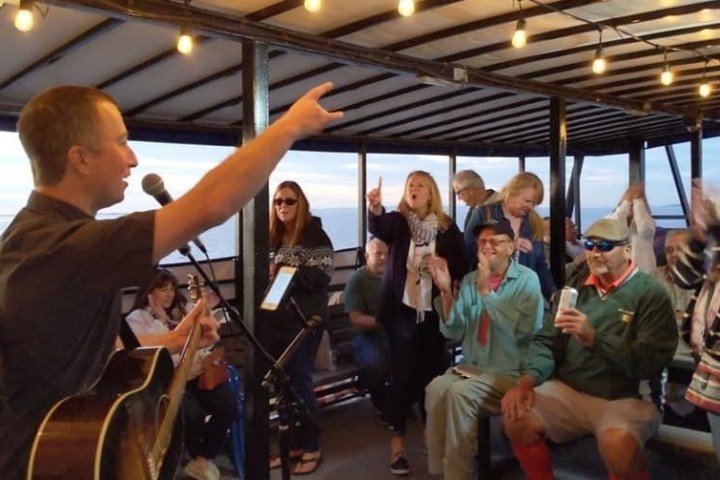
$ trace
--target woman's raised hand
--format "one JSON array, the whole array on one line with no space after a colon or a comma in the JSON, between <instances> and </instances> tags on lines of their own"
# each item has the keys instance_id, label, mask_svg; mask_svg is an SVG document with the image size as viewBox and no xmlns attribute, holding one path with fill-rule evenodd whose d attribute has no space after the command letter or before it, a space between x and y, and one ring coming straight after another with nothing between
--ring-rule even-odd
<instances>
[{"instance_id":1,"label":"woman's raised hand","mask_svg":"<svg viewBox=\"0 0 720 480\"><path fill-rule=\"evenodd\" d=\"M382 213L382 196L381 192L382 186L382 177L380 177L378 182L378 186L369 191L366 195L368 202L368 207L370 212L375 215L378 215Z\"/></svg>"}]
</instances>

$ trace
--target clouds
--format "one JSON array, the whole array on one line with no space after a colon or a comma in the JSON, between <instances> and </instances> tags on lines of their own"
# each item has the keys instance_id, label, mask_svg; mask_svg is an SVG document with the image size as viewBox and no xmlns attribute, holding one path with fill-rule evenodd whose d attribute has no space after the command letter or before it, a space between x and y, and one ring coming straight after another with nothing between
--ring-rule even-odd
<instances>
[{"instance_id":1,"label":"clouds","mask_svg":"<svg viewBox=\"0 0 720 480\"><path fill-rule=\"evenodd\" d=\"M149 172L157 173L164 179L167 189L176 198L191 188L208 170L228 156L235 149L228 147L131 142L139 161L130 178L125 201L108 209L112 214L155 208L155 201L141 191L140 181ZM306 192L314 209L337 207L365 208L359 204L357 188L358 155L354 153L310 152L290 151L269 178L271 192L280 181L289 179L297 181ZM367 188L373 188L382 175L384 204L393 209L402 196L406 177L413 170L429 171L438 184L445 206L451 193L447 157L442 155L367 154ZM613 208L628 184L628 156L617 155L602 157L586 157L581 178L582 204L584 208ZM13 214L24 205L33 186L29 163L15 133L0 131L0 214ZM646 150L646 189L651 205L666 205L679 203L664 147ZM517 158L493 157L481 158L457 157L457 170L474 169L483 177L487 186L499 190L518 170ZM720 163L715 161L720 155L720 137L704 140L704 177L719 187ZM530 157L526 159L526 169L539 175L549 193L549 164L547 158ZM689 144L681 144L674 147L685 189L689 189ZM573 161L569 158L565 166L567 175L571 174ZM545 206L550 197L546 194Z\"/></svg>"}]
</instances>

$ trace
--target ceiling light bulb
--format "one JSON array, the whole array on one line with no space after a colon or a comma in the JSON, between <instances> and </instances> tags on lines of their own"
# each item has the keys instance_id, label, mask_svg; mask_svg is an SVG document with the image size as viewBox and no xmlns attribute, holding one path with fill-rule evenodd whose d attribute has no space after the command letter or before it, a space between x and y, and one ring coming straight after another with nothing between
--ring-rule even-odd
<instances>
[{"instance_id":1,"label":"ceiling light bulb","mask_svg":"<svg viewBox=\"0 0 720 480\"><path fill-rule=\"evenodd\" d=\"M521 48L525 46L527 41L527 38L525 30L526 21L522 18L517 22L515 31L513 35L511 43L514 48Z\"/></svg>"},{"instance_id":2,"label":"ceiling light bulb","mask_svg":"<svg viewBox=\"0 0 720 480\"><path fill-rule=\"evenodd\" d=\"M407 17L413 14L415 10L414 0L400 0L398 4L398 11L401 16Z\"/></svg>"},{"instance_id":3,"label":"ceiling light bulb","mask_svg":"<svg viewBox=\"0 0 720 480\"><path fill-rule=\"evenodd\" d=\"M193 40L190 29L186 27L182 27L180 35L177 42L177 48L178 52L184 55L187 55L191 53L193 49Z\"/></svg>"},{"instance_id":4,"label":"ceiling light bulb","mask_svg":"<svg viewBox=\"0 0 720 480\"><path fill-rule=\"evenodd\" d=\"M33 28L34 24L34 20L32 10L32 2L22 2L15 17L14 24L17 29L22 32L28 32Z\"/></svg>"},{"instance_id":5,"label":"ceiling light bulb","mask_svg":"<svg viewBox=\"0 0 720 480\"><path fill-rule=\"evenodd\" d=\"M670 69L669 65L666 64L665 68L664 68L660 78L662 85L667 86L671 85L673 83L674 79L674 75L672 71Z\"/></svg>"},{"instance_id":6,"label":"ceiling light bulb","mask_svg":"<svg viewBox=\"0 0 720 480\"><path fill-rule=\"evenodd\" d=\"M704 81L699 87L698 91L700 96L704 98L708 97L711 93L712 92L712 88L710 84L708 82Z\"/></svg>"},{"instance_id":7,"label":"ceiling light bulb","mask_svg":"<svg viewBox=\"0 0 720 480\"><path fill-rule=\"evenodd\" d=\"M321 0L305 0L304 3L304 7L307 11L312 12L317 12L320 10L321 6Z\"/></svg>"},{"instance_id":8,"label":"ceiling light bulb","mask_svg":"<svg viewBox=\"0 0 720 480\"><path fill-rule=\"evenodd\" d=\"M595 57L592 64L592 69L593 73L598 74L598 75L604 73L606 70L607 63L603 56L602 48L601 47L597 49Z\"/></svg>"},{"instance_id":9,"label":"ceiling light bulb","mask_svg":"<svg viewBox=\"0 0 720 480\"><path fill-rule=\"evenodd\" d=\"M606 70L606 62L604 58L600 57L601 58L595 58L592 65L592 69L593 73L598 74L598 75L604 73Z\"/></svg>"}]
</instances>

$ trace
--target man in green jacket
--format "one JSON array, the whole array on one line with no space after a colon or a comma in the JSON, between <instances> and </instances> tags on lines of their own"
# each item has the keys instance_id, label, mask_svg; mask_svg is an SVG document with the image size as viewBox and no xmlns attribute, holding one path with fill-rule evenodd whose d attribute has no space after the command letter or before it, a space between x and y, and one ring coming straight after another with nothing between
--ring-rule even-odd
<instances>
[{"instance_id":1,"label":"man in green jacket","mask_svg":"<svg viewBox=\"0 0 720 480\"><path fill-rule=\"evenodd\" d=\"M553 479L548 449L543 438L559 443L590 434L597 438L600 453L612 479L649 479L643 448L644 444L655 432L661 420L661 413L652 403L641 399L638 392L640 380L656 377L674 356L678 338L671 301L661 285L650 276L639 271L632 260L627 229L615 219L599 219L586 231L584 243L590 275L576 280L574 287L578 292L576 308L561 308L547 317L542 330L534 337L527 356L521 367L522 375L501 401L505 428L518 461L530 480Z\"/></svg>"}]
</instances>

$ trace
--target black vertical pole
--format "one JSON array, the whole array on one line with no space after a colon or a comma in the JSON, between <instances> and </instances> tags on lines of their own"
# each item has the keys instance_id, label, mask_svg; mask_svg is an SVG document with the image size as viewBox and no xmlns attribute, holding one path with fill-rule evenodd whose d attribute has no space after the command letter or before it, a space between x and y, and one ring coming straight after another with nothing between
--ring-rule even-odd
<instances>
[{"instance_id":1,"label":"black vertical pole","mask_svg":"<svg viewBox=\"0 0 720 480\"><path fill-rule=\"evenodd\" d=\"M566 104L563 98L553 97L550 101L550 236L551 240L550 267L556 283L559 287L564 284L565 276L565 220L566 214L565 210L566 174L565 170L567 137L566 112Z\"/></svg>"},{"instance_id":2,"label":"black vertical pole","mask_svg":"<svg viewBox=\"0 0 720 480\"><path fill-rule=\"evenodd\" d=\"M702 121L700 117L695 119L691 127L691 138L690 142L691 152L691 180L702 180L702 138L703 136ZM697 201L697 199L692 198L693 194L692 189L691 192L691 204Z\"/></svg>"},{"instance_id":3,"label":"black vertical pole","mask_svg":"<svg viewBox=\"0 0 720 480\"><path fill-rule=\"evenodd\" d=\"M457 216L457 206L456 197L454 193L453 184L453 178L457 171L457 151L456 147L453 147L449 156L449 166L448 164L449 172L449 204L448 202L449 208L448 210L456 223L458 223Z\"/></svg>"},{"instance_id":4,"label":"black vertical pole","mask_svg":"<svg viewBox=\"0 0 720 480\"><path fill-rule=\"evenodd\" d=\"M645 180L645 157L644 142L639 139L634 139L630 142L629 149L629 185L638 184L644 184Z\"/></svg>"},{"instance_id":5,"label":"black vertical pole","mask_svg":"<svg viewBox=\"0 0 720 480\"><path fill-rule=\"evenodd\" d=\"M367 186L367 143L363 140L360 145L360 148L358 154L358 209L359 215L358 230L358 238L360 250L361 252L367 242L367 204L366 200Z\"/></svg>"},{"instance_id":6,"label":"black vertical pole","mask_svg":"<svg viewBox=\"0 0 720 480\"><path fill-rule=\"evenodd\" d=\"M269 194L267 183L255 197L242 210L241 238L243 247L242 251L243 305L243 318L250 331L256 335L261 344L268 345L268 332L255 322L256 310L268 282L269 261L268 257L269 245L268 239L269 223ZM246 448L246 478L257 479L269 479L269 410L267 394L260 385L267 362L252 349L248 349L247 362L245 370L247 413L248 422ZM268 57L267 44L246 40L243 44L243 103L242 139L244 143L253 139L269 125Z\"/></svg>"}]
</instances>

